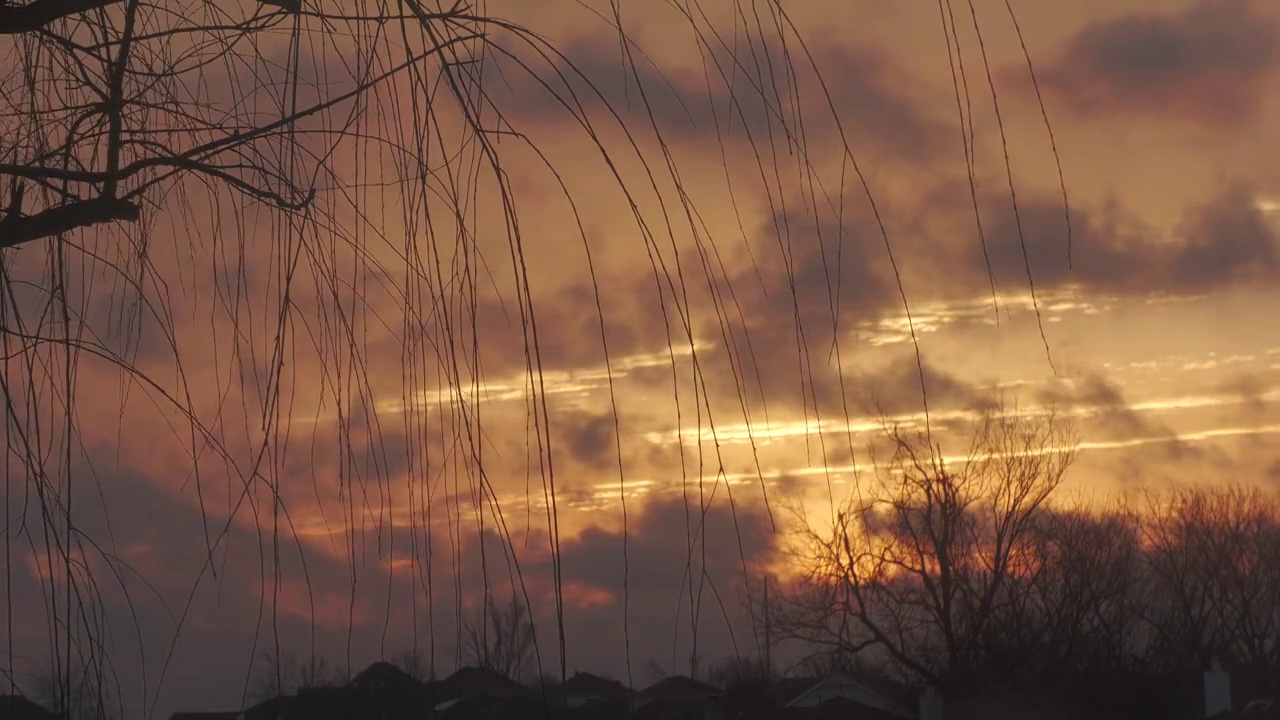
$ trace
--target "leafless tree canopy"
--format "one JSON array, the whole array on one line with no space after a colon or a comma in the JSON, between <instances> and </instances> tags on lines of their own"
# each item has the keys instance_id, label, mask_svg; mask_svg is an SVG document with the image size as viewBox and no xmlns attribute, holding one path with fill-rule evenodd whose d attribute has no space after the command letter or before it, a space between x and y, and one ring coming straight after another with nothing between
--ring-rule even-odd
<instances>
[{"instance_id":1,"label":"leafless tree canopy","mask_svg":"<svg viewBox=\"0 0 1280 720\"><path fill-rule=\"evenodd\" d=\"M514 592L508 603L501 603L492 595L487 597L485 606L477 615L465 624L463 631L464 656L475 666L491 670L507 678L521 682L532 679L531 675L536 668L535 651L535 629L526 604Z\"/></svg>"},{"instance_id":2,"label":"leafless tree canopy","mask_svg":"<svg viewBox=\"0 0 1280 720\"><path fill-rule=\"evenodd\" d=\"M108 668L87 666L78 660L73 660L70 668L50 667L43 673L24 684L31 697L63 720L121 720L122 710L119 701L119 688L113 675Z\"/></svg>"},{"instance_id":3,"label":"leafless tree canopy","mask_svg":"<svg viewBox=\"0 0 1280 720\"><path fill-rule=\"evenodd\" d=\"M435 679L435 673L430 661L423 654L420 648L406 648L399 653L394 662L395 666L402 670L411 677L422 682L430 681Z\"/></svg>"},{"instance_id":4,"label":"leafless tree canopy","mask_svg":"<svg viewBox=\"0 0 1280 720\"><path fill-rule=\"evenodd\" d=\"M1280 504L1274 494L1230 486L1213 492L1187 490L1163 497L1153 495L1141 530L1152 597L1142 608L1149 622L1152 657L1173 665L1205 662L1216 654L1250 670L1257 682L1270 673L1273 682L1280 667Z\"/></svg>"},{"instance_id":5,"label":"leafless tree canopy","mask_svg":"<svg viewBox=\"0 0 1280 720\"><path fill-rule=\"evenodd\" d=\"M1114 711L1158 712L1154 698L1192 682L1218 657L1232 672L1239 692L1274 693L1280 659L1280 495L1235 486L1149 491L1138 501L1097 509L1053 499L1073 456L1070 427L1052 415L1015 417L996 412L984 416L965 461L943 462L941 449L892 429L888 435L896 451L881 475L886 494L848 507L829 534L808 530L808 573L789 587L776 627L808 654L829 657L836 664L857 664L897 678L938 685L952 695L979 692L994 685L1031 685L1066 691Z\"/></svg>"},{"instance_id":6,"label":"leafless tree canopy","mask_svg":"<svg viewBox=\"0 0 1280 720\"><path fill-rule=\"evenodd\" d=\"M3 78L4 104L0 128L9 140L0 153L0 176L8 196L0 223L0 247L11 247L93 225L139 221L145 205L153 209L168 204L164 197L184 175L211 188L234 191L283 210L301 212L310 206L319 185L330 186L336 181L328 164L338 140L356 128L357 99L423 61L446 62L472 50L486 20L459 8L430 12L415 0L403 4L403 12L367 15L309 10L304 15L295 3L175 3L169 6L119 0L38 0L26 4L0 6L0 34L22 36L8 46L9 74ZM352 54L358 65L344 76L327 77L300 52L290 34L324 22L331 51ZM391 68L382 64L371 27L389 20L415 30L413 43Z\"/></svg>"},{"instance_id":7,"label":"leafless tree canopy","mask_svg":"<svg viewBox=\"0 0 1280 720\"><path fill-rule=\"evenodd\" d=\"M839 516L832 536L812 535L813 573L799 594L792 598L792 613L783 621L788 630L822 646L850 653L874 646L888 654L897 665L933 683L969 677L980 665L984 641L994 630L1010 579L1021 571L1035 517L1063 478L1074 454L1070 428L1054 415L1021 416L997 406L983 413L966 456L949 462L926 434L888 429L893 454L880 473L885 494L860 502L855 498Z\"/></svg>"},{"instance_id":8,"label":"leafless tree canopy","mask_svg":"<svg viewBox=\"0 0 1280 720\"><path fill-rule=\"evenodd\" d=\"M1139 606L1134 603L1141 589L1142 547L1134 517L1123 508L1094 512L1083 509L1050 508L1038 512L1027 538L1025 562L1009 581L1005 599L982 651L986 662L996 675L1015 676L1033 670L1038 673L1099 672L1124 666L1141 632Z\"/></svg>"},{"instance_id":9,"label":"leafless tree canopy","mask_svg":"<svg viewBox=\"0 0 1280 720\"><path fill-rule=\"evenodd\" d=\"M286 651L278 654L269 650L256 662L249 689L248 700L254 703L295 694L302 690L337 686L342 680L340 673L325 657L313 655L303 658Z\"/></svg>"}]
</instances>

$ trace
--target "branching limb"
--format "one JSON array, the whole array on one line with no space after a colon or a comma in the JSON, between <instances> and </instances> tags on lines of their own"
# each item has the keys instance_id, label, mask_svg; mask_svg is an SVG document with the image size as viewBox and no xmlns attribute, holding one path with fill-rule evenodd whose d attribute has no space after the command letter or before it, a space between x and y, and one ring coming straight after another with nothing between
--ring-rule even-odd
<instances>
[{"instance_id":1,"label":"branching limb","mask_svg":"<svg viewBox=\"0 0 1280 720\"><path fill-rule=\"evenodd\" d=\"M31 216L23 216L11 209L0 222L0 248L14 247L30 241L55 236L75 229L113 221L136 221L140 215L140 207L134 203L123 199L95 198L72 202L47 209Z\"/></svg>"},{"instance_id":2,"label":"branching limb","mask_svg":"<svg viewBox=\"0 0 1280 720\"><path fill-rule=\"evenodd\" d=\"M0 35L8 35L35 32L60 19L113 5L121 0L35 0L23 5L0 5Z\"/></svg>"}]
</instances>

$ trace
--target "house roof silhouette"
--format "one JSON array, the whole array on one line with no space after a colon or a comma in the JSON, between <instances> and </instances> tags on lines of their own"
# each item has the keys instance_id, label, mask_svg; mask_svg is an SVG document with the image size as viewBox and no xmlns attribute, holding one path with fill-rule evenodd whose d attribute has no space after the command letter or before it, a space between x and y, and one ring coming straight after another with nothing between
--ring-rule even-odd
<instances>
[{"instance_id":1,"label":"house roof silhouette","mask_svg":"<svg viewBox=\"0 0 1280 720\"><path fill-rule=\"evenodd\" d=\"M615 696L631 695L633 691L621 682L607 679L587 672L577 672L560 687L564 695Z\"/></svg>"},{"instance_id":2,"label":"house roof silhouette","mask_svg":"<svg viewBox=\"0 0 1280 720\"><path fill-rule=\"evenodd\" d=\"M0 699L0 720L57 720L58 716L43 707L21 695L2 695Z\"/></svg>"},{"instance_id":3,"label":"house roof silhouette","mask_svg":"<svg viewBox=\"0 0 1280 720\"><path fill-rule=\"evenodd\" d=\"M663 679L643 690L638 694L643 698L652 698L682 696L693 696L697 695L708 696L719 694L719 689L686 676L678 675Z\"/></svg>"}]
</instances>

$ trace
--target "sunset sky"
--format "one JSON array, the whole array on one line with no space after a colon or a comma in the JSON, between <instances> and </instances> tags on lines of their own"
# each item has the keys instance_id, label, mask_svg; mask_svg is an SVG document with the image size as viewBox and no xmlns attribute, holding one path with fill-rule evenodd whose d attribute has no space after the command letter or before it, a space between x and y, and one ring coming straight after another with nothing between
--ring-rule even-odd
<instances>
[{"instance_id":1,"label":"sunset sky","mask_svg":"<svg viewBox=\"0 0 1280 720\"><path fill-rule=\"evenodd\" d=\"M559 668L553 578L560 576L568 668L646 680L646 664L686 673L694 623L705 662L756 651L743 584L790 568L786 547L799 513L817 519L876 482L869 449L887 421L922 428L925 405L944 454L962 455L971 412L997 395L1026 413L1052 406L1075 422L1081 449L1060 497L1069 502L1104 502L1147 488L1234 482L1263 487L1280 485L1280 162L1280 9L1262 0L1012 0L1021 39L1003 0L974 0L980 43L969 3L881 0L784 2L792 28L751 3L707 2L688 19L664 2L619 2L630 67L608 2L490 0L487 11L540 32L563 56L545 58L500 30L490 39L514 56L492 55L481 70L490 105L542 152L546 163L511 135L497 142L519 216L523 268L514 263L492 174L465 189L480 162L469 145L428 201L374 185L397 175L376 153L343 144L332 158L335 176L369 185L301 236L335 248L354 238L370 261L350 270L350 251L305 253L293 289L280 404L263 406L279 311L279 220L237 199L190 190L145 215L150 271L128 266L163 319L131 306L132 286L99 267L80 291L86 325L156 384L126 384L126 372L85 355L75 392L78 439L69 467L76 525L103 553L83 552L102 593L97 605L128 706L141 713L237 707L250 658L273 645L356 669L417 646L443 676L457 667L457 616L474 613L487 578L503 594L518 571L536 611L543 666ZM16 673L38 673L50 654L48 589L62 581L18 527L35 497L16 480L9 486L13 623L7 631ZM364 109L377 133L394 137L417 88L402 85L394 103ZM460 186L475 254L464 264L447 193ZM533 312L541 373L527 367L527 313ZM5 256L40 271L45 251L28 245ZM549 93L576 99L596 138ZM191 413L222 449L212 448L160 389ZM555 531L549 530L549 482L555 482ZM101 247L124 234L85 233ZM548 86L532 81L513 58L523 59ZM284 501L273 522L272 487ZM447 111L439 132L458 131Z\"/></svg>"}]
</instances>

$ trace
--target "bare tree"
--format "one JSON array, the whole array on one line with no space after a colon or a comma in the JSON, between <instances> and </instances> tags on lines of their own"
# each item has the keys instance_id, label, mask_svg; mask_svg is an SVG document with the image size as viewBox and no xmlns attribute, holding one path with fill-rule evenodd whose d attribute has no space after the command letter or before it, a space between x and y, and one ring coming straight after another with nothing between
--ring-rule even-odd
<instances>
[{"instance_id":1,"label":"bare tree","mask_svg":"<svg viewBox=\"0 0 1280 720\"><path fill-rule=\"evenodd\" d=\"M668 677L670 674L664 665L653 658L646 660L642 667L642 674L646 682L650 684L656 683Z\"/></svg>"},{"instance_id":2,"label":"bare tree","mask_svg":"<svg viewBox=\"0 0 1280 720\"><path fill-rule=\"evenodd\" d=\"M1234 688L1248 696L1273 692L1280 662L1280 496L1232 485L1146 493L1144 507L1120 503L1100 509L1046 505L1070 459L1070 433L1049 430L1057 422L1050 417L1012 420L1040 430L997 431L994 445L980 438L976 445L990 458L1019 458L991 473L998 486L971 475L983 466L954 471L899 433L890 435L899 451L889 467L901 476L887 497L842 513L832 536L810 531L810 574L790 588L778 627L808 644L809 655L834 663L885 662L899 673L941 685L944 690L979 689L987 683L1011 683L1071 694L1079 701L1113 713L1146 712L1173 687L1199 675L1216 656L1231 670ZM1024 462L1026 458L1051 458L1051 462Z\"/></svg>"},{"instance_id":3,"label":"bare tree","mask_svg":"<svg viewBox=\"0 0 1280 720\"><path fill-rule=\"evenodd\" d=\"M501 605L492 595L488 596L479 615L466 623L463 629L464 655L476 665L493 671L510 679L523 683L535 669L535 629L526 604L513 592L509 602Z\"/></svg>"},{"instance_id":4,"label":"bare tree","mask_svg":"<svg viewBox=\"0 0 1280 720\"><path fill-rule=\"evenodd\" d=\"M420 649L413 647L403 649L393 663L411 677L422 682L433 680L435 675L433 666L424 656Z\"/></svg>"},{"instance_id":5,"label":"bare tree","mask_svg":"<svg viewBox=\"0 0 1280 720\"><path fill-rule=\"evenodd\" d=\"M123 717L113 676L94 664L87 665L77 660L60 670L52 663L46 672L33 679L33 698L62 720L116 720Z\"/></svg>"},{"instance_id":6,"label":"bare tree","mask_svg":"<svg viewBox=\"0 0 1280 720\"><path fill-rule=\"evenodd\" d=\"M926 435L890 428L887 435L894 454L880 469L886 495L869 502L852 501L837 518L833 532L826 535L810 530L810 573L791 593L780 625L785 632L833 652L848 654L874 648L907 674L941 685L975 681L983 673L985 641L993 630L1014 578L1027 571L1025 556L1034 521L1063 478L1075 452L1072 429L1054 414L1026 415L996 404L978 418L968 453L959 462L948 462Z\"/></svg>"},{"instance_id":7,"label":"bare tree","mask_svg":"<svg viewBox=\"0 0 1280 720\"><path fill-rule=\"evenodd\" d=\"M1120 506L1095 513L1086 508L1049 509L1038 513L1027 538L1020 571L1007 581L995 622L988 635L987 662L1000 677L1036 680L1066 673L1092 676L1124 669L1141 644L1142 561L1139 518Z\"/></svg>"},{"instance_id":8,"label":"bare tree","mask_svg":"<svg viewBox=\"0 0 1280 720\"><path fill-rule=\"evenodd\" d=\"M754 704L768 704L777 701L771 686L772 677L763 658L753 655L732 657L708 669L706 675L706 681L711 685L724 691L727 700L731 702L746 702Z\"/></svg>"},{"instance_id":9,"label":"bare tree","mask_svg":"<svg viewBox=\"0 0 1280 720\"><path fill-rule=\"evenodd\" d=\"M1258 690L1265 686L1280 667L1280 504L1275 496L1236 486L1223 488L1184 490L1163 496L1151 493L1144 530L1145 555L1151 591L1145 614L1153 638L1149 651L1152 664L1170 670L1200 669L1215 655L1236 666Z\"/></svg>"},{"instance_id":10,"label":"bare tree","mask_svg":"<svg viewBox=\"0 0 1280 720\"><path fill-rule=\"evenodd\" d=\"M140 220L145 206L154 206L162 193L188 176L288 212L306 211L317 194L315 182L341 133L328 132L319 144L309 123L329 115L400 74L407 66L451 57L479 39L483 19L460 8L432 12L416 1L406 4L404 13L364 16L309 7L304 20L299 2L228 3L217 23L197 12L159 12L138 0L38 1L0 8L0 35L19 35L27 44L10 68L32 88L55 79L68 81L59 93L24 93L11 86L3 128L11 140L0 157L0 186L9 193L0 222L0 247L12 247L91 226ZM275 112L228 111L214 98L187 97L186 91L215 78L213 68L233 71L220 82L235 82L235 65L252 60L270 60L276 31L318 19L355 33L357 53L374 22L398 21L415 30L422 43L405 54L400 68L361 71L338 91L277 96ZM273 78L258 78L261 85L235 89L222 85L227 105L257 97L267 101ZM236 50L224 57L201 57L198 53L208 42ZM303 73L296 56L286 61L286 73Z\"/></svg>"},{"instance_id":11,"label":"bare tree","mask_svg":"<svg viewBox=\"0 0 1280 720\"><path fill-rule=\"evenodd\" d=\"M337 686L341 681L340 673L324 657L313 655L303 660L288 651L278 654L272 651L268 651L263 654L250 683L248 698L252 703L295 694L302 690Z\"/></svg>"}]
</instances>

